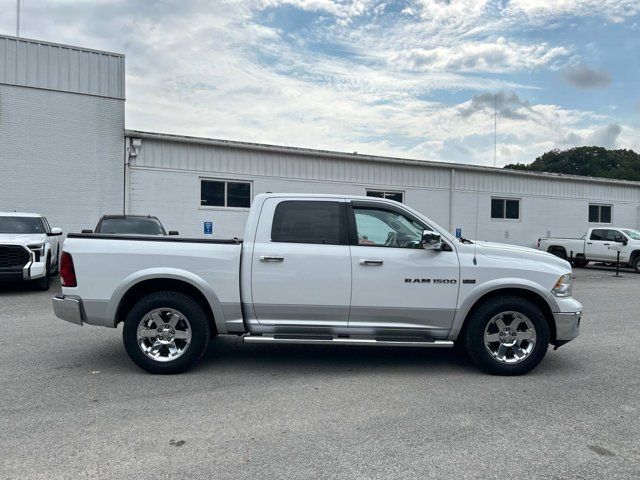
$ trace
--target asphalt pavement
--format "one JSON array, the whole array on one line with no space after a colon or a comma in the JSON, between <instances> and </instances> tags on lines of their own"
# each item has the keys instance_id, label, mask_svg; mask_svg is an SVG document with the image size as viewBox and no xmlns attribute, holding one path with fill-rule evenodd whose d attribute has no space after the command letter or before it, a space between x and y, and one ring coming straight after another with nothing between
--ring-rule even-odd
<instances>
[{"instance_id":1,"label":"asphalt pavement","mask_svg":"<svg viewBox=\"0 0 640 480\"><path fill-rule=\"evenodd\" d=\"M451 350L405 348L272 345L246 345L238 338L215 338L202 362L191 372L175 376L153 376L138 369L125 354L119 329L72 325L54 318L49 299L60 289L57 280L46 294L23 288L0 289L0 325L3 343L0 352L0 478L31 479L81 478L334 479L423 479L640 478L640 275L626 271L614 279L612 269L576 269L574 296L585 304L581 337L555 351L551 349L538 369L523 377L489 377Z\"/></svg>"}]
</instances>

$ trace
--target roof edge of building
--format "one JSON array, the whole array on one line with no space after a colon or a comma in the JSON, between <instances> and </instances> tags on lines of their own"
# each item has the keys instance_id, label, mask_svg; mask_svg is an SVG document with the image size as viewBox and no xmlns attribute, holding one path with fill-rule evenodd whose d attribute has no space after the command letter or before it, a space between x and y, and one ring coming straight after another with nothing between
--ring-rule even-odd
<instances>
[{"instance_id":1,"label":"roof edge of building","mask_svg":"<svg viewBox=\"0 0 640 480\"><path fill-rule=\"evenodd\" d=\"M5 38L11 40L37 44L42 45L58 47L81 51L113 56L125 58L125 54L104 50L90 48L77 46L43 40L34 39L20 36L20 37L0 33L0 38Z\"/></svg>"},{"instance_id":2,"label":"roof edge of building","mask_svg":"<svg viewBox=\"0 0 640 480\"><path fill-rule=\"evenodd\" d=\"M125 129L125 136L132 138L151 139L225 147L282 153L293 155L301 154L324 158L336 158L340 159L423 166L435 168L461 170L508 175L562 180L585 181L595 183L640 187L640 182L626 180L545 172L534 172L494 167L428 160L354 153L298 147L209 138L137 130Z\"/></svg>"}]
</instances>

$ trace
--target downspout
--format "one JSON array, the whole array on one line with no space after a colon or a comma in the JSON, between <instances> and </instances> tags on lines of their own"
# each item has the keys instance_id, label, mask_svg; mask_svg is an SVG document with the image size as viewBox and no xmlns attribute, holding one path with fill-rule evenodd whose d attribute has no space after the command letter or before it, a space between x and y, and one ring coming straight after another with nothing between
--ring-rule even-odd
<instances>
[{"instance_id":1,"label":"downspout","mask_svg":"<svg viewBox=\"0 0 640 480\"><path fill-rule=\"evenodd\" d=\"M137 155L138 157L139 150L142 145L142 138L127 137L125 142L126 146L125 159L125 171L124 180L125 184L124 203L124 214L130 214L130 192L131 186L130 177L130 173L132 166L135 166Z\"/></svg>"}]
</instances>

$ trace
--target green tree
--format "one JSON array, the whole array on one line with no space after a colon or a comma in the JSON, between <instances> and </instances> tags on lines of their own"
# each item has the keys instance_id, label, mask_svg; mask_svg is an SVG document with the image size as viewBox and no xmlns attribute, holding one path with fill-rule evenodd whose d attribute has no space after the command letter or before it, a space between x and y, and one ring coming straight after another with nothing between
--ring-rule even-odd
<instances>
[{"instance_id":1,"label":"green tree","mask_svg":"<svg viewBox=\"0 0 640 480\"><path fill-rule=\"evenodd\" d=\"M538 157L532 164L510 164L505 166L506 169L520 170L538 172L547 172L627 180L640 181L640 155L632 150L621 149L617 150L609 150L603 147L586 146L562 150L551 150Z\"/></svg>"}]
</instances>

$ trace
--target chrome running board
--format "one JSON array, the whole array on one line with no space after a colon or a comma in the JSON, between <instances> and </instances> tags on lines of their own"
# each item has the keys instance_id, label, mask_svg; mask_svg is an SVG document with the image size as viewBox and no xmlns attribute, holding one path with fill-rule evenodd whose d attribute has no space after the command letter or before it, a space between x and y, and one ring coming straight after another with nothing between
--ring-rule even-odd
<instances>
[{"instance_id":1,"label":"chrome running board","mask_svg":"<svg viewBox=\"0 0 640 480\"><path fill-rule=\"evenodd\" d=\"M381 346L420 347L445 348L450 348L454 346L454 342L447 340L433 340L429 341L419 340L402 340L363 338L338 337L322 336L306 336L284 335L247 335L243 336L243 341L247 343L272 343L295 344L328 345L328 344L341 345L358 345Z\"/></svg>"}]
</instances>

